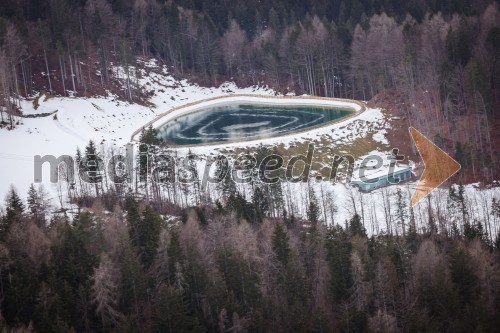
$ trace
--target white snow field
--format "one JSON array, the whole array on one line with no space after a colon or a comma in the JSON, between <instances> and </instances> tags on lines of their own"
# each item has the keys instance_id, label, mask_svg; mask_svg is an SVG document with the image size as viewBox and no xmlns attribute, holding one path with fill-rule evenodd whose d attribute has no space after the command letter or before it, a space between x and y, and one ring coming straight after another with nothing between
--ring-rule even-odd
<instances>
[{"instance_id":1,"label":"white snow field","mask_svg":"<svg viewBox=\"0 0 500 333\"><path fill-rule=\"evenodd\" d=\"M101 152L106 153L110 151L123 152L125 145L137 137L137 130L150 123L157 127L181 113L189 111L209 103L219 103L223 101L256 101L270 103L298 103L292 98L266 98L262 95L277 96L274 91L266 87L257 86L241 88L232 83L225 83L218 87L205 88L184 80L176 80L168 72L167 67L159 68L155 60L144 62L146 68L155 69L155 73L143 70L137 82L144 93L150 95L150 107L126 102L113 95L88 98L76 97L39 97L36 110L33 99L22 101L23 115L51 113L56 112L52 115L38 118L18 118L20 123L14 130L0 129L0 159L2 163L0 182L0 199L5 196L11 184L15 186L21 196L25 200L29 185L34 182L34 155L74 156L77 146L83 151L89 140L93 140ZM312 186L322 209L320 217L330 223L344 224L355 212L361 215L369 234L378 233L384 230L398 228L396 208L396 192L399 188L408 203L416 181L384 188L367 193L361 193L354 187L344 183L318 182L313 180L309 183L282 184L286 208L298 215L304 215L308 204L308 186ZM388 143L385 133L391 127L382 110L367 108L362 112L358 112L352 117L304 132L246 142L175 148L180 157L189 151L203 158L217 153L222 149L242 147L254 147L262 143L290 145L307 140L319 140L326 136L335 144L344 146L373 133L373 139L385 148ZM491 211L491 202L494 197L500 200L500 192L498 188L478 190L475 185L468 185L466 195L473 209L469 215L474 219L484 221L488 220L493 227L488 231L494 235L498 230L498 221ZM434 191L429 198L417 205L413 211L417 227L421 229L427 226L429 210L437 216L447 214L447 190ZM50 184L48 163L43 168L43 185L51 197L53 206L69 206L63 185ZM323 101L305 96L300 99L300 103L329 104L333 101ZM114 75L118 78L124 78L124 70L120 67L114 67ZM177 107L208 99L214 100L181 108ZM347 103L358 111L362 108L357 104ZM198 163L199 173L203 175L203 163ZM250 195L248 186L239 189ZM224 99L213 99L213 97L232 96ZM383 155L383 151L378 150L371 153ZM339 105L345 102L334 102Z\"/></svg>"},{"instance_id":2,"label":"white snow field","mask_svg":"<svg viewBox=\"0 0 500 333\"><path fill-rule=\"evenodd\" d=\"M105 97L82 98L78 97L51 97L47 99L45 95L37 98L39 106L35 109L34 104L35 97L21 102L21 109L24 115L31 115L57 112L53 115L37 118L16 118L20 123L14 130L0 129L0 155L2 175L0 179L0 198L4 197L13 183L23 199L31 183L34 183L34 155L53 155L57 157L63 155L74 155L78 146L83 151L89 140L93 140L101 151L107 151L112 148L121 149L129 142L133 132L166 110L186 103L211 97L228 95L232 91L245 94L274 95L274 91L265 87L237 88L234 83L225 83L216 88L207 88L189 83L185 80L178 81L168 74L165 66L163 74L143 72L138 84L144 92L156 91L150 99L151 107L128 103L111 94ZM49 182L48 166L44 166L43 182L45 189L55 196L57 187ZM123 69L117 66L114 70L117 76L123 75ZM146 67L156 67L156 61L152 60L146 63Z\"/></svg>"},{"instance_id":3,"label":"white snow field","mask_svg":"<svg viewBox=\"0 0 500 333\"><path fill-rule=\"evenodd\" d=\"M168 74L166 66L162 70L163 74L143 71L138 83L144 93L155 92L150 99L151 107L126 102L111 94L105 97L100 96L88 98L76 97L55 97L37 96L21 102L21 109L24 115L55 113L46 117L32 118L17 118L20 124L13 130L0 129L0 139L2 143L0 150L0 159L3 163L0 181L0 198L4 197L12 183L24 198L31 183L35 183L34 174L34 155L52 155L56 157L63 155L74 155L78 146L83 151L89 140L93 140L103 153L112 149L118 151L124 148L135 131L143 127L158 116L178 106L215 97L228 96L232 94L256 95L255 100L263 100L262 95L277 96L273 90L266 87L253 87L239 88L233 83L227 82L218 87L208 88L190 83L186 80L176 80ZM368 110L353 119L347 120L331 126L315 129L307 133L307 137L313 137L326 133L332 134L333 129L348 122L356 125L356 121L376 122L383 118L380 110ZM44 166L42 184L55 198L56 185L49 183L48 164ZM265 142L288 142L306 137L306 133L302 133L289 135L285 138L273 138ZM213 149L239 145L234 143L229 145L191 148L194 153L203 154L210 154ZM344 131L333 134L340 139L349 140L353 136ZM123 77L123 68L115 67L114 72L117 77ZM157 67L155 59L145 62L146 67ZM332 103L303 99L301 103L313 102L321 104ZM360 128L359 135L363 135L367 128ZM280 103L294 102L279 98ZM348 104L358 111L360 106ZM250 143L254 145L264 142L261 140ZM187 151L188 148L181 148L179 152ZM158 121L165 122L164 117Z\"/></svg>"}]
</instances>

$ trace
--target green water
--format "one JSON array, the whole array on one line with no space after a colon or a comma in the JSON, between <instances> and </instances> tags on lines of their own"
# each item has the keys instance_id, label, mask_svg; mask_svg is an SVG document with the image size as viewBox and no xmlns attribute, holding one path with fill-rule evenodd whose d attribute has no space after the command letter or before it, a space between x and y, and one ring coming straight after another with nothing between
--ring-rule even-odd
<instances>
[{"instance_id":1,"label":"green water","mask_svg":"<svg viewBox=\"0 0 500 333\"><path fill-rule=\"evenodd\" d=\"M163 141L177 145L190 145L206 143L225 142L263 138L300 130L330 122L347 116L355 110L344 108L309 106L276 106L249 104L234 104L207 108L180 117L167 123L159 129L159 135Z\"/></svg>"}]
</instances>

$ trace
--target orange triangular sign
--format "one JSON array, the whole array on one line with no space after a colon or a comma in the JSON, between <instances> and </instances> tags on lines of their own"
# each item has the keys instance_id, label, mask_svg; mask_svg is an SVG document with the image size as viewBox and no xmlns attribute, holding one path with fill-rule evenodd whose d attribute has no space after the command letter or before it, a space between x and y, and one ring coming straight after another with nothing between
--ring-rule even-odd
<instances>
[{"instance_id":1,"label":"orange triangular sign","mask_svg":"<svg viewBox=\"0 0 500 333\"><path fill-rule=\"evenodd\" d=\"M425 168L410 202L411 208L415 205L429 194L433 190L439 186L454 174L461 168L460 164L448 155L431 141L413 127L410 127L409 130L411 135L422 158Z\"/></svg>"}]
</instances>

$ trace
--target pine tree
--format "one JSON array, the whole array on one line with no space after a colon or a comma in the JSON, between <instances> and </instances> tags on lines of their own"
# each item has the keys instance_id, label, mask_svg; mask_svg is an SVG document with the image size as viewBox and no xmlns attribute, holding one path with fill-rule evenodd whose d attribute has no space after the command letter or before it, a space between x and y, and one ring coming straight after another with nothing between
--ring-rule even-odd
<instances>
[{"instance_id":1,"label":"pine tree","mask_svg":"<svg viewBox=\"0 0 500 333\"><path fill-rule=\"evenodd\" d=\"M500 232L499 230L495 238L494 245L496 249L496 250L500 252Z\"/></svg>"},{"instance_id":2,"label":"pine tree","mask_svg":"<svg viewBox=\"0 0 500 333\"><path fill-rule=\"evenodd\" d=\"M61 297L62 306L68 314L68 318L76 328L82 330L85 326L85 315L89 309L90 305L88 301L90 298L90 278L99 261L97 255L93 252L99 249L92 249L92 245L96 239L95 228L94 230L95 222L93 215L88 212L84 212L79 215L74 222L73 226L67 224L62 227L60 245L53 247L53 270L57 283L54 287L57 288L57 292Z\"/></svg>"},{"instance_id":3,"label":"pine tree","mask_svg":"<svg viewBox=\"0 0 500 333\"><path fill-rule=\"evenodd\" d=\"M38 194L38 193L33 184L31 184L28 193L27 203L28 209L33 219L38 226L44 226L42 207L41 199Z\"/></svg>"},{"instance_id":4,"label":"pine tree","mask_svg":"<svg viewBox=\"0 0 500 333\"><path fill-rule=\"evenodd\" d=\"M176 333L179 332L200 332L201 328L196 316L190 312L187 302L181 292L167 285L162 285L159 289L154 308L154 324L156 332Z\"/></svg>"},{"instance_id":5,"label":"pine tree","mask_svg":"<svg viewBox=\"0 0 500 333\"><path fill-rule=\"evenodd\" d=\"M150 159L149 152L149 148L147 144L140 144L139 147L138 151L139 153L137 159L137 166L139 177L139 181L143 182L147 182L148 169L149 157Z\"/></svg>"},{"instance_id":6,"label":"pine tree","mask_svg":"<svg viewBox=\"0 0 500 333\"><path fill-rule=\"evenodd\" d=\"M455 249L451 255L450 262L451 277L462 304L469 304L478 296L479 292L478 287L479 289L478 279L476 275L474 266L469 254L468 254L461 248L459 249Z\"/></svg>"},{"instance_id":7,"label":"pine tree","mask_svg":"<svg viewBox=\"0 0 500 333\"><path fill-rule=\"evenodd\" d=\"M16 213L21 214L24 212L24 205L22 201L18 195L16 190L12 186L7 196L7 200L6 204L7 208L7 212L11 211Z\"/></svg>"},{"instance_id":8,"label":"pine tree","mask_svg":"<svg viewBox=\"0 0 500 333\"><path fill-rule=\"evenodd\" d=\"M288 242L288 236L286 232L283 228L281 224L277 223L272 238L272 242L273 250L278 260L282 265L286 267L289 261L290 249Z\"/></svg>"},{"instance_id":9,"label":"pine tree","mask_svg":"<svg viewBox=\"0 0 500 333\"><path fill-rule=\"evenodd\" d=\"M312 187L309 191L309 205L307 211L307 215L308 221L314 229L316 227L319 222L320 211L318 203L315 195L312 189Z\"/></svg>"},{"instance_id":10,"label":"pine tree","mask_svg":"<svg viewBox=\"0 0 500 333\"><path fill-rule=\"evenodd\" d=\"M465 188L461 183L458 188L457 199L458 203L459 202L463 220L464 222L469 221L469 215L467 207L467 205L465 197Z\"/></svg>"},{"instance_id":11,"label":"pine tree","mask_svg":"<svg viewBox=\"0 0 500 333\"><path fill-rule=\"evenodd\" d=\"M152 125L150 125L147 129L143 129L140 136L139 141L144 144L151 145L156 145L156 146L160 145L162 141L159 137L159 133L157 129L152 127Z\"/></svg>"},{"instance_id":12,"label":"pine tree","mask_svg":"<svg viewBox=\"0 0 500 333\"><path fill-rule=\"evenodd\" d=\"M272 209L273 216L275 216L279 215L281 209L283 208L284 204L283 190L282 185L280 181L277 182L269 185L269 198Z\"/></svg>"},{"instance_id":13,"label":"pine tree","mask_svg":"<svg viewBox=\"0 0 500 333\"><path fill-rule=\"evenodd\" d=\"M82 161L82 155L79 147L77 147L75 158L75 160L78 166L79 166L81 161Z\"/></svg>"},{"instance_id":14,"label":"pine tree","mask_svg":"<svg viewBox=\"0 0 500 333\"><path fill-rule=\"evenodd\" d=\"M127 218L129 230L130 239L134 242L134 238L137 231L134 229L138 228L141 221L140 216L139 209L137 205L137 203L133 196L129 196L125 199L125 203L124 207L127 213Z\"/></svg>"},{"instance_id":15,"label":"pine tree","mask_svg":"<svg viewBox=\"0 0 500 333\"><path fill-rule=\"evenodd\" d=\"M17 223L21 222L24 211L24 205L22 201L18 195L16 190L12 186L7 194L6 203L6 215L3 217L0 229L0 234L3 238L8 231L13 223Z\"/></svg>"},{"instance_id":16,"label":"pine tree","mask_svg":"<svg viewBox=\"0 0 500 333\"><path fill-rule=\"evenodd\" d=\"M29 211L34 215L36 215L39 205L37 192L35 188L33 183L29 186L27 203Z\"/></svg>"},{"instance_id":17,"label":"pine tree","mask_svg":"<svg viewBox=\"0 0 500 333\"><path fill-rule=\"evenodd\" d=\"M448 217L450 222L452 226L452 230L451 237L459 237L460 233L459 228L459 223L461 220L458 213L459 207L457 194L454 186L453 185L449 187L447 203ZM461 222L464 223L464 221Z\"/></svg>"},{"instance_id":18,"label":"pine tree","mask_svg":"<svg viewBox=\"0 0 500 333\"><path fill-rule=\"evenodd\" d=\"M418 235L414 221L412 222L410 221L408 232L406 236L406 241L410 248L413 253L415 253L418 247Z\"/></svg>"},{"instance_id":19,"label":"pine tree","mask_svg":"<svg viewBox=\"0 0 500 333\"><path fill-rule=\"evenodd\" d=\"M196 161L195 156L189 149L188 155L187 168L188 170L191 174L191 179L188 180L191 185L192 183L194 200L195 204L199 204L203 201L204 202L203 198L202 197L200 180L197 167L196 166Z\"/></svg>"},{"instance_id":20,"label":"pine tree","mask_svg":"<svg viewBox=\"0 0 500 333\"><path fill-rule=\"evenodd\" d=\"M85 187L82 181L82 172L85 172L87 167L86 165L82 164L83 157L81 151L79 147L78 146L76 152L75 156L75 160L77 168L78 175L77 175L80 187L80 189L84 194L86 191L86 185Z\"/></svg>"},{"instance_id":21,"label":"pine tree","mask_svg":"<svg viewBox=\"0 0 500 333\"><path fill-rule=\"evenodd\" d=\"M464 224L464 237L467 239L472 240L476 238L478 238L484 241L486 240L487 236L484 230L482 223L479 221L475 220L472 224L469 222L467 220Z\"/></svg>"},{"instance_id":22,"label":"pine tree","mask_svg":"<svg viewBox=\"0 0 500 333\"><path fill-rule=\"evenodd\" d=\"M162 221L160 217L150 206L146 206L146 207L143 213L142 221L137 229L136 228L137 233L135 238L137 246L139 250L139 256L142 262L146 268L150 267L153 262L156 255Z\"/></svg>"},{"instance_id":23,"label":"pine tree","mask_svg":"<svg viewBox=\"0 0 500 333\"><path fill-rule=\"evenodd\" d=\"M254 205L246 200L238 191L228 197L226 206L226 210L235 212L237 217L238 218L242 218L250 222L255 222L257 219L256 213Z\"/></svg>"},{"instance_id":24,"label":"pine tree","mask_svg":"<svg viewBox=\"0 0 500 333\"><path fill-rule=\"evenodd\" d=\"M361 221L361 218L356 212L353 217L350 219L349 224L349 231L351 235L356 235L366 239L367 235L366 230Z\"/></svg>"},{"instance_id":25,"label":"pine tree","mask_svg":"<svg viewBox=\"0 0 500 333\"><path fill-rule=\"evenodd\" d=\"M148 298L148 278L141 263L137 257L136 252L131 243L128 241L123 244L123 250L119 258L120 277L119 292L120 297L119 302L119 310L127 316L128 325L136 331L140 331L141 319L141 307Z\"/></svg>"},{"instance_id":26,"label":"pine tree","mask_svg":"<svg viewBox=\"0 0 500 333\"><path fill-rule=\"evenodd\" d=\"M339 226L333 226L328 229L327 234L326 245L328 256L329 265L331 277L330 286L330 290L334 301L338 304L340 304L348 298L351 292L351 288L353 284L351 261L351 256L352 246L344 230Z\"/></svg>"},{"instance_id":27,"label":"pine tree","mask_svg":"<svg viewBox=\"0 0 500 333\"><path fill-rule=\"evenodd\" d=\"M139 176L139 180L144 183L144 189L146 193L146 196L149 200L149 194L148 177L150 174L150 170L154 169L159 165L154 165L154 162L158 162L155 157L161 152L159 147L162 141L159 137L158 130L154 128L150 125L147 129L143 129L139 140L141 144L139 146L139 153L137 159L138 170ZM170 169L168 172L169 179L173 173ZM165 181L162 179L156 179L156 181ZM169 163L168 168L173 168ZM168 167L162 167L163 170Z\"/></svg>"},{"instance_id":28,"label":"pine tree","mask_svg":"<svg viewBox=\"0 0 500 333\"><path fill-rule=\"evenodd\" d=\"M397 214L399 219L399 222L402 228L403 236L407 235L406 234L406 221L408 213L407 212L407 205L404 197L403 196L401 189L398 187L396 191L396 192Z\"/></svg>"},{"instance_id":29,"label":"pine tree","mask_svg":"<svg viewBox=\"0 0 500 333\"><path fill-rule=\"evenodd\" d=\"M492 206L491 208L492 212L495 216L500 218L500 200L498 200L495 198L493 198L492 201Z\"/></svg>"},{"instance_id":30,"label":"pine tree","mask_svg":"<svg viewBox=\"0 0 500 333\"><path fill-rule=\"evenodd\" d=\"M255 187L255 189L252 198L253 205L256 213L257 220L260 222L267 216L269 209L269 203L261 188L259 187Z\"/></svg>"},{"instance_id":31,"label":"pine tree","mask_svg":"<svg viewBox=\"0 0 500 333\"><path fill-rule=\"evenodd\" d=\"M227 285L229 291L234 297L236 302L235 306L244 311L248 311L249 310L258 303L260 295L258 287L258 276L251 267L252 265L237 252L232 249L225 248L218 251L217 260L218 266Z\"/></svg>"},{"instance_id":32,"label":"pine tree","mask_svg":"<svg viewBox=\"0 0 500 333\"><path fill-rule=\"evenodd\" d=\"M231 171L228 164L227 159L220 158L215 161L216 167L215 173L216 189L220 192L223 202L228 200L229 197L237 192L236 185L232 177Z\"/></svg>"},{"instance_id":33,"label":"pine tree","mask_svg":"<svg viewBox=\"0 0 500 333\"><path fill-rule=\"evenodd\" d=\"M159 215L149 206L146 207L141 218L136 202L132 197L126 199L127 218L129 229L130 240L137 250L140 259L145 268L147 268L153 263L156 253L162 221Z\"/></svg>"},{"instance_id":34,"label":"pine tree","mask_svg":"<svg viewBox=\"0 0 500 333\"><path fill-rule=\"evenodd\" d=\"M0 291L2 295L2 326L5 327L3 323L18 324L23 324L28 325L29 321L33 318L33 312L35 305L36 294L38 283L38 273L29 257L24 252L17 252L15 259L10 264L8 270L2 270L2 280L0 286Z\"/></svg>"},{"instance_id":35,"label":"pine tree","mask_svg":"<svg viewBox=\"0 0 500 333\"><path fill-rule=\"evenodd\" d=\"M91 139L85 149L85 163L84 170L86 173L88 179L87 179L90 184L94 184L97 198L99 196L99 185L102 181L102 177L101 173L102 169L101 160L98 153L94 143Z\"/></svg>"}]
</instances>

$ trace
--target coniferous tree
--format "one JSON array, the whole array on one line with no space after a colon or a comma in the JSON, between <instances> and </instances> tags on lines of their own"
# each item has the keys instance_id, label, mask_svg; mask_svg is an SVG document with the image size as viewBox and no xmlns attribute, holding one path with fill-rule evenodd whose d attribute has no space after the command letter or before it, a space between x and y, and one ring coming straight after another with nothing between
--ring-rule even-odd
<instances>
[{"instance_id":1,"label":"coniferous tree","mask_svg":"<svg viewBox=\"0 0 500 333\"><path fill-rule=\"evenodd\" d=\"M75 156L75 160L77 168L78 175L77 176L79 181L80 189L82 192L85 191L84 188L82 181L82 178L80 173L83 171L85 171L85 166L81 164L83 157L81 151L79 147L78 146L76 152Z\"/></svg>"},{"instance_id":2,"label":"coniferous tree","mask_svg":"<svg viewBox=\"0 0 500 333\"><path fill-rule=\"evenodd\" d=\"M252 200L255 211L256 217L259 222L261 222L263 218L267 216L269 209L269 203L261 188L259 187L255 187L254 194L253 192Z\"/></svg>"},{"instance_id":3,"label":"coniferous tree","mask_svg":"<svg viewBox=\"0 0 500 333\"><path fill-rule=\"evenodd\" d=\"M129 226L129 233L132 244L136 247L138 255L145 268L148 268L153 262L156 255L156 251L158 243L162 221L158 214L149 206L146 206L142 214L142 219L139 210L135 201L132 197L126 199L127 219Z\"/></svg>"},{"instance_id":4,"label":"coniferous tree","mask_svg":"<svg viewBox=\"0 0 500 333\"><path fill-rule=\"evenodd\" d=\"M152 264L155 258L158 244L159 237L162 221L160 217L150 206L147 205L143 213L142 220L136 229L135 227L135 234L132 238L139 251L139 256L146 269Z\"/></svg>"},{"instance_id":5,"label":"coniferous tree","mask_svg":"<svg viewBox=\"0 0 500 333\"><path fill-rule=\"evenodd\" d=\"M328 253L328 258L331 276L330 287L330 292L335 303L340 304L348 298L350 294L352 285L353 284L351 262L350 258L351 254L352 246L348 239L347 235L343 229L339 226L329 227L327 233L326 246Z\"/></svg>"},{"instance_id":6,"label":"coniferous tree","mask_svg":"<svg viewBox=\"0 0 500 333\"><path fill-rule=\"evenodd\" d=\"M469 304L478 296L479 290L478 291L479 286L477 282L477 277L470 256L462 249L457 249L451 254L450 267L452 280L454 284L460 300L464 305Z\"/></svg>"},{"instance_id":7,"label":"coniferous tree","mask_svg":"<svg viewBox=\"0 0 500 333\"><path fill-rule=\"evenodd\" d=\"M458 187L457 200L459 202L460 206L460 208L463 220L465 222L469 221L469 212L468 212L466 200L465 195L465 188L461 183Z\"/></svg>"},{"instance_id":8,"label":"coniferous tree","mask_svg":"<svg viewBox=\"0 0 500 333\"><path fill-rule=\"evenodd\" d=\"M140 215L138 206L136 201L134 197L133 196L129 196L125 199L125 203L124 207L127 213L127 218L130 238L133 240L136 232L135 229L139 227L138 226L140 222Z\"/></svg>"},{"instance_id":9,"label":"coniferous tree","mask_svg":"<svg viewBox=\"0 0 500 333\"><path fill-rule=\"evenodd\" d=\"M240 192L236 192L228 197L226 206L226 210L232 211L236 214L237 218L242 218L250 222L257 222L257 217L254 204L247 201Z\"/></svg>"},{"instance_id":10,"label":"coniferous tree","mask_svg":"<svg viewBox=\"0 0 500 333\"><path fill-rule=\"evenodd\" d=\"M406 221L408 213L407 212L407 205L401 189L397 188L396 192L397 208L397 213L402 230L403 236L407 235L406 234Z\"/></svg>"},{"instance_id":11,"label":"coniferous tree","mask_svg":"<svg viewBox=\"0 0 500 333\"><path fill-rule=\"evenodd\" d=\"M3 275L7 274L8 279L3 276L1 293L3 297L2 304L2 315L5 319L5 322L12 326L22 323L28 325L32 317L35 307L35 297L39 282L39 277L32 262L26 254L21 252L16 254L16 259L9 265L9 269L2 272Z\"/></svg>"},{"instance_id":12,"label":"coniferous tree","mask_svg":"<svg viewBox=\"0 0 500 333\"><path fill-rule=\"evenodd\" d=\"M367 237L366 230L361 221L361 217L357 214L353 214L355 215L350 219L349 224L349 231L351 235L356 235L365 238Z\"/></svg>"},{"instance_id":13,"label":"coniferous tree","mask_svg":"<svg viewBox=\"0 0 500 333\"><path fill-rule=\"evenodd\" d=\"M184 297L181 292L167 285L162 285L159 289L154 310L154 321L155 331L160 332L167 332L171 333L182 332L199 332L203 330L199 325L197 317L192 314Z\"/></svg>"},{"instance_id":14,"label":"coniferous tree","mask_svg":"<svg viewBox=\"0 0 500 333\"><path fill-rule=\"evenodd\" d=\"M41 194L40 189L38 191L32 183L28 191L27 206L32 218L37 225L41 227L45 227L45 209L46 203L44 202L45 198L43 198L43 191Z\"/></svg>"},{"instance_id":15,"label":"coniferous tree","mask_svg":"<svg viewBox=\"0 0 500 333\"><path fill-rule=\"evenodd\" d=\"M7 194L6 203L6 213L1 222L0 234L4 237L9 230L12 224L21 222L24 211L24 205L22 201L18 195L16 190L12 186Z\"/></svg>"},{"instance_id":16,"label":"coniferous tree","mask_svg":"<svg viewBox=\"0 0 500 333\"><path fill-rule=\"evenodd\" d=\"M102 164L101 159L98 153L94 142L91 139L85 149L85 156L84 163L80 164L80 169L82 167L87 176L87 180L90 184L94 184L96 195L98 198L100 192L99 190L102 179L102 173L103 168Z\"/></svg>"},{"instance_id":17,"label":"coniferous tree","mask_svg":"<svg viewBox=\"0 0 500 333\"><path fill-rule=\"evenodd\" d=\"M282 265L286 267L288 263L290 254L290 248L288 242L288 236L282 225L278 223L275 228L272 239L273 250L278 260Z\"/></svg>"},{"instance_id":18,"label":"coniferous tree","mask_svg":"<svg viewBox=\"0 0 500 333\"><path fill-rule=\"evenodd\" d=\"M216 187L222 197L223 201L227 201L230 196L235 196L237 190L236 185L232 177L231 169L230 168L227 159L223 158L218 158L215 162L216 166L215 173L215 177Z\"/></svg>"},{"instance_id":19,"label":"coniferous tree","mask_svg":"<svg viewBox=\"0 0 500 333\"><path fill-rule=\"evenodd\" d=\"M150 145L154 145L158 146L160 145L162 141L159 137L159 133L157 129L152 127L152 125L150 125L147 129L143 129L140 136L139 141L144 144Z\"/></svg>"},{"instance_id":20,"label":"coniferous tree","mask_svg":"<svg viewBox=\"0 0 500 333\"><path fill-rule=\"evenodd\" d=\"M132 330L140 330L142 321L141 318L142 308L148 297L148 278L144 271L144 267L139 260L135 250L129 241L124 244L123 249L119 259L120 265L120 276L121 278L119 287L120 303L120 312L124 313L127 316L125 326Z\"/></svg>"},{"instance_id":21,"label":"coniferous tree","mask_svg":"<svg viewBox=\"0 0 500 333\"><path fill-rule=\"evenodd\" d=\"M76 330L83 330L87 324L85 321L85 314L89 312L90 302L90 277L94 269L98 263L98 258L94 251L90 246L96 238L94 221L94 217L88 212L82 212L74 222L74 226L64 225L61 231L61 244L53 249L53 268L57 283L56 287L58 293L61 297L62 306L67 314L67 320L73 323Z\"/></svg>"},{"instance_id":22,"label":"coniferous tree","mask_svg":"<svg viewBox=\"0 0 500 333\"><path fill-rule=\"evenodd\" d=\"M500 231L499 231L496 236L494 241L494 245L496 249L496 250L500 252Z\"/></svg>"},{"instance_id":23,"label":"coniferous tree","mask_svg":"<svg viewBox=\"0 0 500 333\"><path fill-rule=\"evenodd\" d=\"M316 197L316 196L311 188L309 191L309 205L307 210L307 214L308 222L312 225L310 226L316 227L319 222L320 210Z\"/></svg>"}]
</instances>

